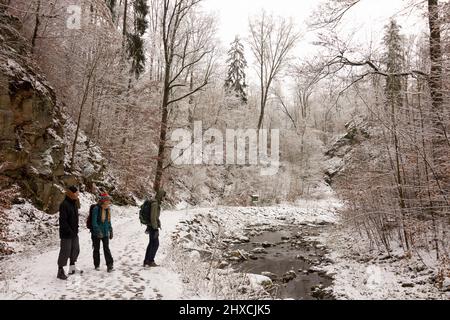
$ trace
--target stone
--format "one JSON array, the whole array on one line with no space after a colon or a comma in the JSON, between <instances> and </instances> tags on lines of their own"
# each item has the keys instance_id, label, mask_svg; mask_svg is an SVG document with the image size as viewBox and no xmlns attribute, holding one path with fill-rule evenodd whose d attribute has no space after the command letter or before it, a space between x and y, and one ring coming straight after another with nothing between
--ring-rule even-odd
<instances>
[{"instance_id":1,"label":"stone","mask_svg":"<svg viewBox=\"0 0 450 320\"><path fill-rule=\"evenodd\" d=\"M229 254L230 257L233 258L234 261L247 260L248 258L249 253L243 250L237 250L233 251L230 251Z\"/></svg>"},{"instance_id":2,"label":"stone","mask_svg":"<svg viewBox=\"0 0 450 320\"><path fill-rule=\"evenodd\" d=\"M442 287L442 291L446 292L450 292L450 277L446 277L443 282Z\"/></svg>"},{"instance_id":3,"label":"stone","mask_svg":"<svg viewBox=\"0 0 450 320\"><path fill-rule=\"evenodd\" d=\"M232 257L228 258L229 261L236 262L240 262L241 260L241 258L239 257Z\"/></svg>"},{"instance_id":4,"label":"stone","mask_svg":"<svg viewBox=\"0 0 450 320\"><path fill-rule=\"evenodd\" d=\"M264 248L256 248L252 250L251 253L256 254L267 254L267 250Z\"/></svg>"},{"instance_id":5,"label":"stone","mask_svg":"<svg viewBox=\"0 0 450 320\"><path fill-rule=\"evenodd\" d=\"M262 275L269 278L273 281L277 280L278 279L278 275L275 274L271 272L262 272L261 275Z\"/></svg>"},{"instance_id":6,"label":"stone","mask_svg":"<svg viewBox=\"0 0 450 320\"><path fill-rule=\"evenodd\" d=\"M237 240L238 240L242 243L249 243L250 241L250 239L249 238L245 236L240 236L242 237L238 237Z\"/></svg>"},{"instance_id":7,"label":"stone","mask_svg":"<svg viewBox=\"0 0 450 320\"><path fill-rule=\"evenodd\" d=\"M78 162L73 171L73 176L65 177L65 147L63 136L67 133L66 129L73 126L73 121L64 115L61 107L57 102L55 93L44 77L34 67L34 63L29 60L29 49L28 40L21 37L19 32L14 32L14 28L20 28L20 20L0 12L0 20L8 23L0 24L0 33L3 37L0 43L0 161L2 174L16 181L21 189L22 197L29 199L37 208L52 214L57 213L62 195L62 189L69 184L91 187L94 183L101 187L111 195L115 204L129 205L135 205L135 200L130 196L121 194L114 188L117 184L115 179L106 173L107 161L100 149L92 143L80 131L80 138L77 147L77 158L83 160ZM83 170L84 166L90 168L89 173Z\"/></svg>"},{"instance_id":8,"label":"stone","mask_svg":"<svg viewBox=\"0 0 450 320\"><path fill-rule=\"evenodd\" d=\"M197 262L201 261L201 256L200 252L199 252L195 250L193 251L189 254L191 261Z\"/></svg>"},{"instance_id":9,"label":"stone","mask_svg":"<svg viewBox=\"0 0 450 320\"><path fill-rule=\"evenodd\" d=\"M294 270L291 270L289 271L282 276L282 281L286 283L291 281L297 277L297 275Z\"/></svg>"},{"instance_id":10,"label":"stone","mask_svg":"<svg viewBox=\"0 0 450 320\"><path fill-rule=\"evenodd\" d=\"M11 100L9 95L7 94L1 93L0 96L0 110L3 109L8 109L11 104ZM5 83L4 86L7 86ZM0 82L0 86L2 85Z\"/></svg>"},{"instance_id":11,"label":"stone","mask_svg":"<svg viewBox=\"0 0 450 320\"><path fill-rule=\"evenodd\" d=\"M271 287L273 284L272 280L270 277L263 275L251 274L247 274L247 278L248 278L252 287L254 288L258 286L261 286L265 288L267 287Z\"/></svg>"},{"instance_id":12,"label":"stone","mask_svg":"<svg viewBox=\"0 0 450 320\"><path fill-rule=\"evenodd\" d=\"M261 244L263 248L268 248L274 245L268 242L264 242Z\"/></svg>"},{"instance_id":13,"label":"stone","mask_svg":"<svg viewBox=\"0 0 450 320\"><path fill-rule=\"evenodd\" d=\"M217 268L219 269L223 269L229 266L229 263L226 261L222 261L218 264Z\"/></svg>"}]
</instances>

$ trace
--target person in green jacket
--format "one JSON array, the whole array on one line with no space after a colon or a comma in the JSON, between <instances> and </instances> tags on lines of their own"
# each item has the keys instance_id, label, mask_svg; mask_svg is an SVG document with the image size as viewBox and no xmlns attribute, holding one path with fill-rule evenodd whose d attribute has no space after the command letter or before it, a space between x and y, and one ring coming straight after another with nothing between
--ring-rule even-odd
<instances>
[{"instance_id":1,"label":"person in green jacket","mask_svg":"<svg viewBox=\"0 0 450 320\"><path fill-rule=\"evenodd\" d=\"M145 232L149 234L149 243L147 247L144 263L144 267L155 267L159 266L155 263L155 257L157 252L159 248L159 229L161 229L160 212L161 214L161 203L165 198L166 192L162 190L157 192L155 199L151 204L150 219L150 225L147 226L147 231Z\"/></svg>"},{"instance_id":2,"label":"person in green jacket","mask_svg":"<svg viewBox=\"0 0 450 320\"><path fill-rule=\"evenodd\" d=\"M111 213L110 209L111 199L108 194L104 193L99 196L99 201L97 206L93 208L92 219L92 226L91 235L93 243L93 256L95 269L98 271L100 266L100 243L103 242L103 249L107 267L107 272L109 273L115 270L113 266L114 262L109 246L109 242L113 237L113 231L111 221Z\"/></svg>"}]
</instances>

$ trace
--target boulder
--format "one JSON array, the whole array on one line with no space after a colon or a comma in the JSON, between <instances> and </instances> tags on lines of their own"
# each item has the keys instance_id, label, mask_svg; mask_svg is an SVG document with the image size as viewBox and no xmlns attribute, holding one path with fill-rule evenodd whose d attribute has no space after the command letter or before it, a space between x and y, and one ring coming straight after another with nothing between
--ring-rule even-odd
<instances>
[{"instance_id":1,"label":"boulder","mask_svg":"<svg viewBox=\"0 0 450 320\"><path fill-rule=\"evenodd\" d=\"M289 282L295 279L297 276L296 272L293 270L291 270L287 272L282 276L282 281L285 283Z\"/></svg>"},{"instance_id":2,"label":"boulder","mask_svg":"<svg viewBox=\"0 0 450 320\"><path fill-rule=\"evenodd\" d=\"M268 248L274 245L268 242L264 242L260 244L262 245L261 246L264 248Z\"/></svg>"},{"instance_id":3,"label":"boulder","mask_svg":"<svg viewBox=\"0 0 450 320\"><path fill-rule=\"evenodd\" d=\"M442 287L442 291L446 292L450 292L450 278L448 277L446 277L443 282Z\"/></svg>"},{"instance_id":4,"label":"boulder","mask_svg":"<svg viewBox=\"0 0 450 320\"><path fill-rule=\"evenodd\" d=\"M60 203L64 196L62 182L59 178L64 171L64 157L65 147L62 139L63 131L63 121L61 111L57 104L54 91L37 70L32 68L33 63L25 48L26 40L21 37L18 31L20 25L18 20L4 13L0 13L0 20L5 23L0 26L1 39L0 45L0 163L4 164L0 167L0 174L11 178L20 185L23 196L32 200L36 207L49 213L56 213Z\"/></svg>"},{"instance_id":5,"label":"boulder","mask_svg":"<svg viewBox=\"0 0 450 320\"><path fill-rule=\"evenodd\" d=\"M256 289L259 287L267 288L273 285L272 279L268 277L263 275L251 274L247 274L247 277L249 281L252 288Z\"/></svg>"},{"instance_id":6,"label":"boulder","mask_svg":"<svg viewBox=\"0 0 450 320\"><path fill-rule=\"evenodd\" d=\"M251 253L256 254L267 254L267 250L264 248L256 248L252 250Z\"/></svg>"}]
</instances>

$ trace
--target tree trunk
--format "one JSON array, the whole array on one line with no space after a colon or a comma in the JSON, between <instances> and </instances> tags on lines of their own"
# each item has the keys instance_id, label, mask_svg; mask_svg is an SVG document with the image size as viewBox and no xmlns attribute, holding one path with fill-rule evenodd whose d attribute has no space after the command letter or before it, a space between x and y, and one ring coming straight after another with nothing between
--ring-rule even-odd
<instances>
[{"instance_id":1,"label":"tree trunk","mask_svg":"<svg viewBox=\"0 0 450 320\"><path fill-rule=\"evenodd\" d=\"M78 138L81 122L84 107L88 98L90 86L93 76L98 60L95 60L87 76L87 80L82 99L80 106L80 108L77 121L77 126L73 143L72 147L71 162L70 167L72 172L73 170L74 172L75 162L75 158L76 146Z\"/></svg>"},{"instance_id":2,"label":"tree trunk","mask_svg":"<svg viewBox=\"0 0 450 320\"><path fill-rule=\"evenodd\" d=\"M436 134L433 138L433 152L434 160L438 161L440 152L436 151L442 147L443 143L444 130L444 125L442 121L443 103L443 97L442 60L441 37L439 14L438 0L428 0L429 21L430 39L430 51L431 69L429 83L432 101L433 121L434 127L435 125Z\"/></svg>"},{"instance_id":3,"label":"tree trunk","mask_svg":"<svg viewBox=\"0 0 450 320\"><path fill-rule=\"evenodd\" d=\"M128 0L124 0L124 9L123 26L123 42L124 46L125 46L127 30L127 20L128 4Z\"/></svg>"},{"instance_id":4,"label":"tree trunk","mask_svg":"<svg viewBox=\"0 0 450 320\"><path fill-rule=\"evenodd\" d=\"M31 52L34 53L34 50L36 45L36 41L39 29L40 23L40 14L41 0L38 0L35 15L35 25L33 33L33 35L31 43Z\"/></svg>"},{"instance_id":5,"label":"tree trunk","mask_svg":"<svg viewBox=\"0 0 450 320\"><path fill-rule=\"evenodd\" d=\"M448 161L442 159L442 149L446 143L445 138L445 128L442 120L443 106L443 97L442 60L441 37L438 0L428 0L429 27L430 31L430 52L431 68L429 84L431 95L432 103L433 123L435 132L432 138L432 154L434 162L434 165L438 173L437 179L440 180L443 178L442 174L442 170L440 170L442 161ZM433 229L435 234L436 257L439 259L439 247L437 239L436 210L432 208Z\"/></svg>"},{"instance_id":6,"label":"tree trunk","mask_svg":"<svg viewBox=\"0 0 450 320\"><path fill-rule=\"evenodd\" d=\"M164 87L164 92L162 104L162 116L160 134L158 155L156 173L154 184L154 190L156 193L160 190L162 186L162 182L164 167L164 159L167 135L168 123L168 107L170 92L170 71L171 67L170 64L166 64L165 76Z\"/></svg>"}]
</instances>

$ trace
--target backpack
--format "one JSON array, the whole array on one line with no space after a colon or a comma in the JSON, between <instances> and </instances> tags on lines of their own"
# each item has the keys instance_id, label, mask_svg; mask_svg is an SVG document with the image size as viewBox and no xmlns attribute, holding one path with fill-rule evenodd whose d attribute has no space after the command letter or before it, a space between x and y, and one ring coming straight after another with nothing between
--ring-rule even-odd
<instances>
[{"instance_id":1,"label":"backpack","mask_svg":"<svg viewBox=\"0 0 450 320\"><path fill-rule=\"evenodd\" d=\"M151 205L156 201L153 199L149 200L146 200L142 206L141 206L139 214L139 219L142 225L150 225L151 223Z\"/></svg>"},{"instance_id":2,"label":"backpack","mask_svg":"<svg viewBox=\"0 0 450 320\"><path fill-rule=\"evenodd\" d=\"M92 221L93 209L98 206L98 204L95 204L91 205L89 210L89 214L86 221L86 227L90 230L92 231Z\"/></svg>"}]
</instances>

